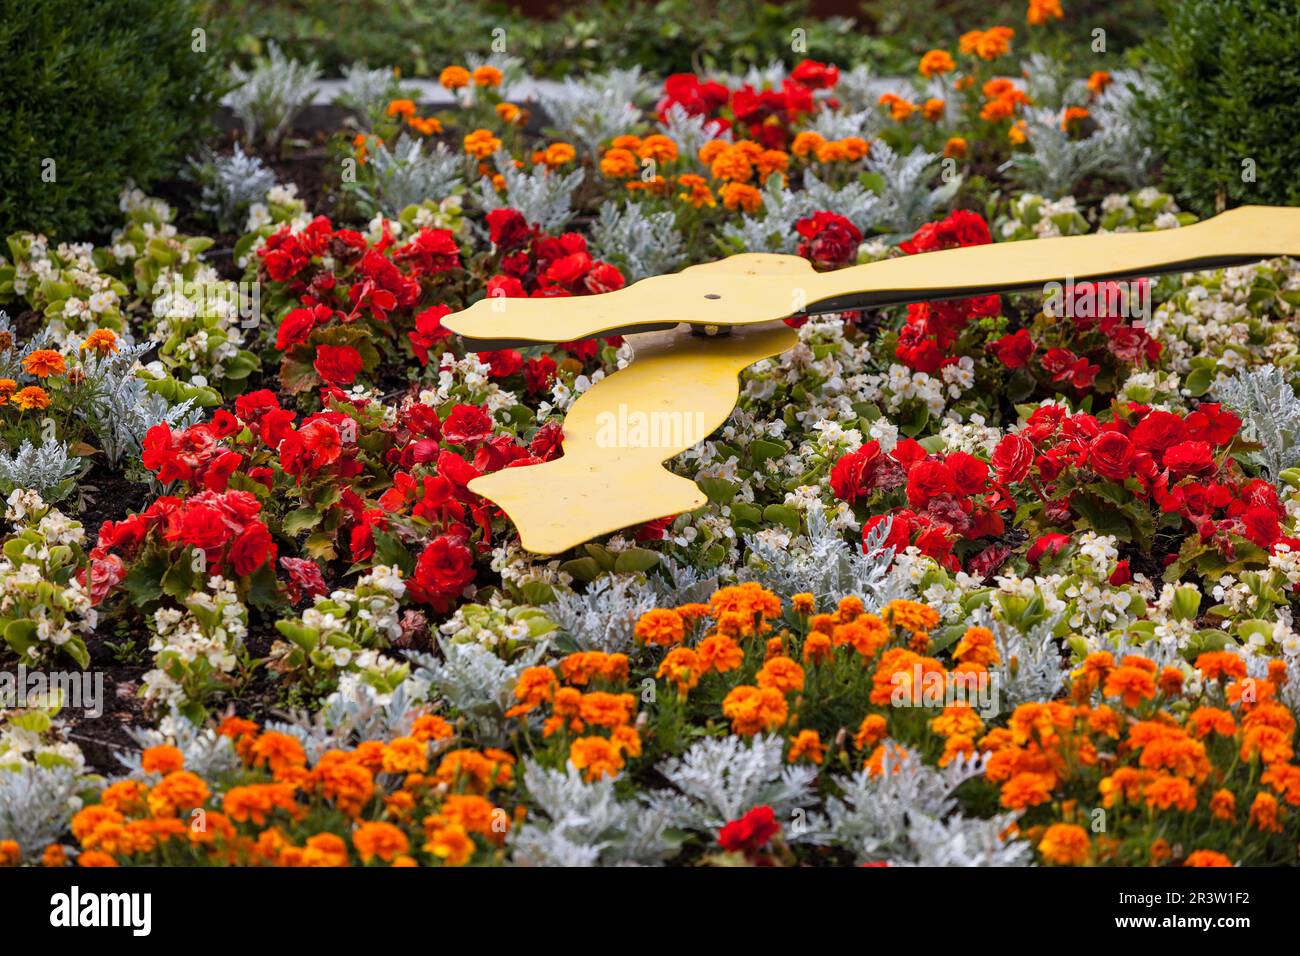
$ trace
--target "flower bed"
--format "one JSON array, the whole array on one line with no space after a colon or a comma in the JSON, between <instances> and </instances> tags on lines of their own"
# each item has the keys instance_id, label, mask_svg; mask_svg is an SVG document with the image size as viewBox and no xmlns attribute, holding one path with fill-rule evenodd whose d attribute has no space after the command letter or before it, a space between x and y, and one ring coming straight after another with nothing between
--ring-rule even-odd
<instances>
[{"instance_id":1,"label":"flower bed","mask_svg":"<svg viewBox=\"0 0 1300 956\"><path fill-rule=\"evenodd\" d=\"M741 251L795 254L822 270L957 247L1089 233L1177 229L1195 221L1156 180L1138 105L1147 78L1120 68L1079 69L1050 55L1060 5L1031 2L1024 26L991 26L924 53L904 79L808 58L740 76L619 72L574 81L545 102L546 130L506 96L522 64L502 54L439 71L458 110L423 108L389 71L351 70L341 97L356 122L321 143L311 208L292 181L294 96L308 88L302 68L276 51L231 96L244 133L233 150L201 153L173 202L124 189L120 223L106 243L16 232L0 265L0 489L7 502L0 580L3 669L51 677L0 715L0 860L61 865L1291 865L1298 859L1300 644L1291 615L1300 566L1300 400L1293 389L1300 268L1289 258L1207 272L792 319L797 345L744 371L737 408L723 427L668 464L707 493L709 503L546 557L526 553L505 513L467 488L476 477L563 456L565 411L592 385L635 359L635 344L617 336L471 353L442 321L481 298L598 296L644 278ZM103 680L89 701L51 691L63 672Z\"/></svg>"}]
</instances>

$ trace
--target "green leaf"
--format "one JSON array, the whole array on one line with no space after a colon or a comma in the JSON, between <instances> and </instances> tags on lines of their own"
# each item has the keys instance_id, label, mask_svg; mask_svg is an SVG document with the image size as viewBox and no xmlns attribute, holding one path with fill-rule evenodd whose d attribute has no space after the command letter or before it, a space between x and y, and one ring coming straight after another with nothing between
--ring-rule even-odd
<instances>
[{"instance_id":1,"label":"green leaf","mask_svg":"<svg viewBox=\"0 0 1300 956\"><path fill-rule=\"evenodd\" d=\"M788 506L781 504L770 504L763 510L763 517L766 521L783 525L794 534L798 534L801 526L801 518L799 512Z\"/></svg>"},{"instance_id":2,"label":"green leaf","mask_svg":"<svg viewBox=\"0 0 1300 956\"><path fill-rule=\"evenodd\" d=\"M730 502L739 490L739 485L729 480L720 478L698 478L696 483L711 501L720 505L724 505Z\"/></svg>"},{"instance_id":3,"label":"green leaf","mask_svg":"<svg viewBox=\"0 0 1300 956\"><path fill-rule=\"evenodd\" d=\"M649 570L659 563L660 559L659 553L645 548L633 547L619 553L615 561L614 570L621 573L628 572L643 572Z\"/></svg>"},{"instance_id":4,"label":"green leaf","mask_svg":"<svg viewBox=\"0 0 1300 956\"><path fill-rule=\"evenodd\" d=\"M312 508L299 508L286 515L283 524L283 530L287 535L294 536L302 532L313 528L320 523L322 515Z\"/></svg>"}]
</instances>

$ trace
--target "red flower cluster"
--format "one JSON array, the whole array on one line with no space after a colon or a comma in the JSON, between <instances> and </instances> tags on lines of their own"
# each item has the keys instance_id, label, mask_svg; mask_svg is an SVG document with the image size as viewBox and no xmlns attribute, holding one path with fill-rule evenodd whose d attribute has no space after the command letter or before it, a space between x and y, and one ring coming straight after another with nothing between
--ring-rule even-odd
<instances>
[{"instance_id":1,"label":"red flower cluster","mask_svg":"<svg viewBox=\"0 0 1300 956\"><path fill-rule=\"evenodd\" d=\"M802 238L797 250L797 254L810 260L814 265L824 268L833 268L846 265L856 260L858 247L863 239L862 234L853 223L844 216L828 211L819 211L810 216L799 220L794 227Z\"/></svg>"},{"instance_id":2,"label":"red flower cluster","mask_svg":"<svg viewBox=\"0 0 1300 956\"><path fill-rule=\"evenodd\" d=\"M257 498L248 492L231 490L225 492L203 491L184 499L168 496L158 498L145 511L118 522L106 521L100 528L97 543L90 556L93 563L88 576L93 599L97 603L122 579L123 561L131 561L150 546L158 547L172 559L182 558L182 548L203 553L205 573L247 577L265 565L274 566L278 548L260 517L261 506Z\"/></svg>"},{"instance_id":3,"label":"red flower cluster","mask_svg":"<svg viewBox=\"0 0 1300 956\"><path fill-rule=\"evenodd\" d=\"M1185 416L1133 403L1118 406L1113 420L1103 423L1089 413L1070 414L1059 405L1044 405L1035 410L1022 430L1004 437L991 457L999 493L1009 499L1012 485L1028 482L1042 499L1046 516L1061 523L1070 517L1070 498L1081 485L1100 480L1125 487L1138 501L1149 501L1166 514L1179 514L1195 527L1204 542L1212 540L1226 554L1232 554L1234 536L1244 538L1265 549L1278 543L1285 513L1273 487L1262 479L1247 480L1222 453L1241 429L1240 418L1216 404L1207 403ZM1040 539L1043 549L1052 549L1053 542Z\"/></svg>"},{"instance_id":4,"label":"red flower cluster","mask_svg":"<svg viewBox=\"0 0 1300 956\"><path fill-rule=\"evenodd\" d=\"M972 319L995 316L1002 310L1000 296L995 294L962 299L909 304L906 323L899 333L894 355L909 368L932 375L958 358L950 353L961 333ZM987 244L992 241L986 222L976 213L958 208L942 221L927 224L918 229L911 240L901 243L899 248L907 254L917 254L964 246Z\"/></svg>"},{"instance_id":5,"label":"red flower cluster","mask_svg":"<svg viewBox=\"0 0 1300 956\"><path fill-rule=\"evenodd\" d=\"M750 857L760 852L780 831L773 809L765 804L749 811L739 819L728 822L720 831L718 840L723 849L729 852L742 853Z\"/></svg>"},{"instance_id":6,"label":"red flower cluster","mask_svg":"<svg viewBox=\"0 0 1300 956\"><path fill-rule=\"evenodd\" d=\"M855 452L840 458L832 468L831 486L836 497L854 504L874 493L905 489L906 504L870 518L863 526L864 547L869 536L885 521L893 520L884 546L899 551L914 543L922 552L955 570L960 565L953 549L959 541L996 537L1003 533L1004 523L990 485L988 464L960 450L943 455L929 455L919 443L905 438L886 456L875 441L868 442Z\"/></svg>"},{"instance_id":7,"label":"red flower cluster","mask_svg":"<svg viewBox=\"0 0 1300 956\"><path fill-rule=\"evenodd\" d=\"M784 149L789 141L792 128L798 121L815 112L817 105L814 92L832 89L839 81L839 68L805 58L783 81L780 88L757 90L747 83L734 91L716 81L702 81L693 74L673 74L666 79L662 96L656 108L661 121L673 105L681 106L690 115L711 118L715 135L737 126L744 126L749 138L770 149ZM722 115L729 103L730 117Z\"/></svg>"},{"instance_id":8,"label":"red flower cluster","mask_svg":"<svg viewBox=\"0 0 1300 956\"><path fill-rule=\"evenodd\" d=\"M271 284L273 295L287 296L292 305L281 318L276 337L276 348L287 353L295 350L294 358L329 385L350 386L366 366L361 353L354 345L317 335L318 331L367 319L386 324L395 321L402 326L416 325L421 342L437 339L439 314L426 310L413 319L412 312L432 287L434 278L461 267L460 250L451 231L423 228L404 244L397 243L385 225L381 239L373 244L355 230L334 229L326 217L318 217L297 233L287 226L269 236L260 251L259 278Z\"/></svg>"}]
</instances>

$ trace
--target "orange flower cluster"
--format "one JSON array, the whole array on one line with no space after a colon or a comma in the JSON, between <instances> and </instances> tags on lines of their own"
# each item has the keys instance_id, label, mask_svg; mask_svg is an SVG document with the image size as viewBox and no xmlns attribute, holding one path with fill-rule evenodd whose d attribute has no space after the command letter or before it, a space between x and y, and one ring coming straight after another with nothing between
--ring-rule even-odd
<instances>
[{"instance_id":1,"label":"orange flower cluster","mask_svg":"<svg viewBox=\"0 0 1300 956\"><path fill-rule=\"evenodd\" d=\"M437 714L414 715L408 736L361 742L354 750L328 750L311 765L299 740L233 716L225 719L217 730L230 739L245 768L221 795L219 811L211 803L215 789L196 774L184 769L182 752L171 746L150 747L142 756L143 779L122 779L105 788L98 803L83 808L72 818L71 832L82 848L76 862L83 866L114 866L124 862L295 866L346 866L355 859L364 864L419 865L411 847L419 846L431 864L464 865L477 853L499 852L511 822L506 812L486 798L491 791L513 783L515 757L500 750L447 750L430 773L431 758L455 736L451 726ZM68 851L55 843L42 854L46 866L66 865ZM337 832L340 812L350 824L350 842Z\"/></svg>"},{"instance_id":2,"label":"orange flower cluster","mask_svg":"<svg viewBox=\"0 0 1300 956\"><path fill-rule=\"evenodd\" d=\"M1014 29L1006 26L996 26L984 31L968 31L959 37L959 51L964 54L972 54L985 61L992 61L1010 52L1012 40L1015 34Z\"/></svg>"},{"instance_id":3,"label":"orange flower cluster","mask_svg":"<svg viewBox=\"0 0 1300 956\"><path fill-rule=\"evenodd\" d=\"M525 669L516 683L514 694L519 703L507 711L507 717L522 717L549 703L550 714L543 723L543 736L568 743L568 759L590 780L615 775L623 769L627 757L638 757L641 753L641 739L633 724L638 704L634 695L616 690L625 686L630 675L627 655L592 651L573 653L564 658L555 669L539 666ZM582 691L577 688L596 685L611 688ZM589 733L594 729L605 731L605 735Z\"/></svg>"}]
</instances>

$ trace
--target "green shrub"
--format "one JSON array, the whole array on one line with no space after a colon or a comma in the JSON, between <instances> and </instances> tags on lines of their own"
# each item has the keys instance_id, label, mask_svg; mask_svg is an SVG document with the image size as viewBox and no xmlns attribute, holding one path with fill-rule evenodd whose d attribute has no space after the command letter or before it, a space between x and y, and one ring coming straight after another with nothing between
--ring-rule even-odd
<instances>
[{"instance_id":1,"label":"green shrub","mask_svg":"<svg viewBox=\"0 0 1300 956\"><path fill-rule=\"evenodd\" d=\"M223 63L212 36L205 36L206 52L195 52L193 31L201 25L197 2L187 0L0 0L0 193L0 237L18 229L40 231L64 239L90 238L120 219L117 197L129 178L142 187L171 172L196 142L196 130L211 116Z\"/></svg>"},{"instance_id":2,"label":"green shrub","mask_svg":"<svg viewBox=\"0 0 1300 956\"><path fill-rule=\"evenodd\" d=\"M1168 184L1184 206L1205 215L1221 204L1300 204L1300 178L1295 171L1300 158L1300 6L1293 0L1166 0L1167 30L1145 50L1162 92L1146 102L1154 144L1163 155ZM1255 182L1242 178L1252 160Z\"/></svg>"}]
</instances>

